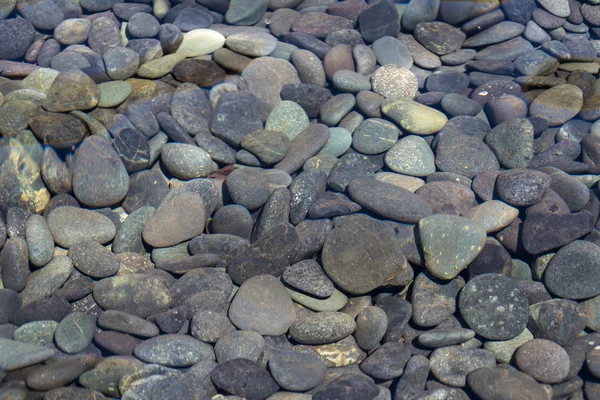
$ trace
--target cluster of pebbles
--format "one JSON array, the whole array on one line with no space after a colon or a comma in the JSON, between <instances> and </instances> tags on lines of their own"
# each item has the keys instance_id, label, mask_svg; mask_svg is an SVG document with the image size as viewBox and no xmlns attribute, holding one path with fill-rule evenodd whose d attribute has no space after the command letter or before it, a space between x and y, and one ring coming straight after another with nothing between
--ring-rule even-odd
<instances>
[{"instance_id":1,"label":"cluster of pebbles","mask_svg":"<svg viewBox=\"0 0 600 400\"><path fill-rule=\"evenodd\" d=\"M406 4L385 0L0 0L0 399L93 400L112 398L151 400L181 399L358 400L477 399L600 400L600 203L596 187L600 177L600 64L600 7L597 0L412 0Z\"/></svg>"}]
</instances>

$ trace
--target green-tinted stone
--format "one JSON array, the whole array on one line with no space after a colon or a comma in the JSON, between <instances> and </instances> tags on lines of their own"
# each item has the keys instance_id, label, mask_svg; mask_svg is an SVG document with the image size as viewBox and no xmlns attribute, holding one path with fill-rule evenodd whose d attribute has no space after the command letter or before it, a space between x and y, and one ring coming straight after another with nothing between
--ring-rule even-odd
<instances>
[{"instance_id":1,"label":"green-tinted stone","mask_svg":"<svg viewBox=\"0 0 600 400\"><path fill-rule=\"evenodd\" d=\"M484 228L476 221L453 215L436 214L419 220L419 232L424 253L426 267L435 277L446 280L453 279L474 260L484 247L486 240L486 233Z\"/></svg>"},{"instance_id":2,"label":"green-tinted stone","mask_svg":"<svg viewBox=\"0 0 600 400\"><path fill-rule=\"evenodd\" d=\"M291 297L295 302L315 311L321 312L322 311L337 311L343 308L348 303L348 297L338 290L334 290L333 294L329 297L325 299L321 299L306 295L300 292L293 290L288 287L287 290Z\"/></svg>"},{"instance_id":3,"label":"green-tinted stone","mask_svg":"<svg viewBox=\"0 0 600 400\"><path fill-rule=\"evenodd\" d=\"M320 153L325 153L330 155L334 157L338 157L345 153L350 147L352 143L352 136L350 132L344 128L337 127L335 128L329 128L330 135L327 143Z\"/></svg>"},{"instance_id":4,"label":"green-tinted stone","mask_svg":"<svg viewBox=\"0 0 600 400\"><path fill-rule=\"evenodd\" d=\"M16 329L13 336L15 341L33 344L43 346L53 343L55 331L59 324L55 321L35 321L23 325Z\"/></svg>"},{"instance_id":5,"label":"green-tinted stone","mask_svg":"<svg viewBox=\"0 0 600 400\"><path fill-rule=\"evenodd\" d=\"M387 116L401 126L401 128L411 133L422 135L429 135L439 132L444 126L448 120L446 116L439 111L427 106L408 99L399 99L382 106L382 113Z\"/></svg>"},{"instance_id":6,"label":"green-tinted stone","mask_svg":"<svg viewBox=\"0 0 600 400\"><path fill-rule=\"evenodd\" d=\"M387 151L385 158L386 165L393 171L405 175L421 177L428 176L436 171L435 160L435 156L428 143L419 136L411 135L400 139L392 148Z\"/></svg>"},{"instance_id":7,"label":"green-tinted stone","mask_svg":"<svg viewBox=\"0 0 600 400\"><path fill-rule=\"evenodd\" d=\"M93 370L83 373L79 379L79 383L86 388L98 391L108 396L116 398L120 397L119 386L119 382L122 378L133 374L139 371L144 365L142 362L132 357L120 357L108 357L99 362Z\"/></svg>"},{"instance_id":8,"label":"green-tinted stone","mask_svg":"<svg viewBox=\"0 0 600 400\"><path fill-rule=\"evenodd\" d=\"M42 93L47 93L50 89L51 85L59 74L59 72L53 69L47 68L41 68L29 74L22 82L21 85L23 89L32 89Z\"/></svg>"},{"instance_id":9,"label":"green-tinted stone","mask_svg":"<svg viewBox=\"0 0 600 400\"><path fill-rule=\"evenodd\" d=\"M281 101L270 114L266 122L265 129L273 131L282 132L286 134L290 140L292 140L309 125L309 119L303 108L293 101Z\"/></svg>"},{"instance_id":10,"label":"green-tinted stone","mask_svg":"<svg viewBox=\"0 0 600 400\"><path fill-rule=\"evenodd\" d=\"M531 332L526 328L519 335L509 340L503 341L486 341L484 344L484 349L488 350L494 354L498 362L507 364L511 362L510 361L514 352L523 344L533 339L534 338Z\"/></svg>"},{"instance_id":11,"label":"green-tinted stone","mask_svg":"<svg viewBox=\"0 0 600 400\"><path fill-rule=\"evenodd\" d=\"M185 59L185 55L178 53L170 54L143 64L139 67L137 71L137 75L143 78L154 79L160 78L168 74L172 71L176 64Z\"/></svg>"},{"instance_id":12,"label":"green-tinted stone","mask_svg":"<svg viewBox=\"0 0 600 400\"><path fill-rule=\"evenodd\" d=\"M259 130L245 136L240 143L242 147L252 153L262 161L267 164L274 164L282 160L288 152L291 142L291 140L285 132L272 130Z\"/></svg>"},{"instance_id":13,"label":"green-tinted stone","mask_svg":"<svg viewBox=\"0 0 600 400\"><path fill-rule=\"evenodd\" d=\"M98 85L100 92L100 100L97 107L108 108L115 107L121 104L128 98L132 91L132 86L129 82L121 81L112 81L108 82L105 82Z\"/></svg>"},{"instance_id":14,"label":"green-tinted stone","mask_svg":"<svg viewBox=\"0 0 600 400\"><path fill-rule=\"evenodd\" d=\"M316 170L320 170L328 175L335 164L338 160L337 158L327 153L320 152L315 156L306 161L303 167L304 171Z\"/></svg>"}]
</instances>

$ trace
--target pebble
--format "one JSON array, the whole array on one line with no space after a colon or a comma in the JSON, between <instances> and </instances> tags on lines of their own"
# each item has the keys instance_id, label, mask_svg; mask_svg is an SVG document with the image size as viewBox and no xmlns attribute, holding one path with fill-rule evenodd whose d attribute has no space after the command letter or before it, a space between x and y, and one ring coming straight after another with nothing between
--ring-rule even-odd
<instances>
[{"instance_id":1,"label":"pebble","mask_svg":"<svg viewBox=\"0 0 600 400\"><path fill-rule=\"evenodd\" d=\"M68 255L77 269L84 274L93 278L102 278L114 275L119 271L120 264L112 252L109 251L96 241L89 240L73 244L69 249Z\"/></svg>"},{"instance_id":2,"label":"pebble","mask_svg":"<svg viewBox=\"0 0 600 400\"><path fill-rule=\"evenodd\" d=\"M425 255L425 264L430 272L436 277L443 279L453 279L476 258L483 248L486 237L485 228L479 223L460 216L438 214L423 218L419 223L419 232ZM461 241L456 241L455 237L460 237Z\"/></svg>"},{"instance_id":3,"label":"pebble","mask_svg":"<svg viewBox=\"0 0 600 400\"><path fill-rule=\"evenodd\" d=\"M470 373L467 377L468 386L479 396L485 400L490 400L495 398L504 396L515 399L536 398L547 398L547 393L544 387L528 375L512 368L491 366L489 367L484 367ZM511 386L506 384L507 380L511 382Z\"/></svg>"},{"instance_id":4,"label":"pebble","mask_svg":"<svg viewBox=\"0 0 600 400\"><path fill-rule=\"evenodd\" d=\"M326 369L326 364L316 355L309 353L303 353L296 351L286 351L277 353L270 357L269 362L269 367L274 379L280 387L286 390L303 392L312 389L321 383L325 375Z\"/></svg>"},{"instance_id":5,"label":"pebble","mask_svg":"<svg viewBox=\"0 0 600 400\"><path fill-rule=\"evenodd\" d=\"M47 219L47 223L55 243L64 248L68 248L76 243L86 240L94 240L102 244L107 243L113 239L116 233L116 227L107 217L97 212L76 207L70 206L62 206L56 208L49 213Z\"/></svg>"},{"instance_id":6,"label":"pebble","mask_svg":"<svg viewBox=\"0 0 600 400\"><path fill-rule=\"evenodd\" d=\"M569 372L569 356L565 350L557 344L548 340L542 339L535 339L524 344L516 351L515 360L519 369L531 376L541 383L558 383L563 381L567 376Z\"/></svg>"},{"instance_id":7,"label":"pebble","mask_svg":"<svg viewBox=\"0 0 600 400\"><path fill-rule=\"evenodd\" d=\"M290 336L296 341L302 344L309 344L314 345L331 343L345 338L353 333L356 328L356 323L349 315L339 312L321 312L309 315L305 318L295 321L291 326L289 332Z\"/></svg>"},{"instance_id":8,"label":"pebble","mask_svg":"<svg viewBox=\"0 0 600 400\"><path fill-rule=\"evenodd\" d=\"M495 359L493 354L483 349L469 349L458 346L450 346L437 349L431 354L430 361L430 366L432 374L442 383L457 387L465 387L468 375L472 372L485 367L491 368L495 366Z\"/></svg>"},{"instance_id":9,"label":"pebble","mask_svg":"<svg viewBox=\"0 0 600 400\"><path fill-rule=\"evenodd\" d=\"M64 256L56 256L42 268L32 273L28 279L25 287L21 293L22 304L27 305L33 303L53 294L61 288L69 278L73 271L73 264L69 258Z\"/></svg>"},{"instance_id":10,"label":"pebble","mask_svg":"<svg viewBox=\"0 0 600 400\"><path fill-rule=\"evenodd\" d=\"M372 76L371 81L372 88L374 92L387 99L393 99L404 98L411 99L415 97L418 89L418 84L417 77L409 70L401 66L390 64L378 68Z\"/></svg>"},{"instance_id":11,"label":"pebble","mask_svg":"<svg viewBox=\"0 0 600 400\"><path fill-rule=\"evenodd\" d=\"M543 118L547 120L551 126L559 125L569 120L579 113L583 104L583 98L581 90L577 87L573 85L565 84L548 89L533 100L530 106L530 116Z\"/></svg>"},{"instance_id":12,"label":"pebble","mask_svg":"<svg viewBox=\"0 0 600 400\"><path fill-rule=\"evenodd\" d=\"M148 275L140 274L127 274L103 279L95 284L93 290L93 295L96 302L105 310L114 310L126 312L144 318L167 310L171 303L172 299L167 288L163 282L157 278Z\"/></svg>"},{"instance_id":13,"label":"pebble","mask_svg":"<svg viewBox=\"0 0 600 400\"><path fill-rule=\"evenodd\" d=\"M71 313L61 321L56 329L54 337L57 345L60 349L66 353L71 354L82 352L92 341L96 329L94 317L88 314L78 313Z\"/></svg>"},{"instance_id":14,"label":"pebble","mask_svg":"<svg viewBox=\"0 0 600 400\"><path fill-rule=\"evenodd\" d=\"M213 53L217 50L224 46L226 40L224 36L220 33L210 29L197 29L184 33L181 43L177 48L176 52L188 58L201 56Z\"/></svg>"},{"instance_id":15,"label":"pebble","mask_svg":"<svg viewBox=\"0 0 600 400\"><path fill-rule=\"evenodd\" d=\"M55 321L35 321L33 322L27 323L17 328L14 333L14 340L19 342L28 343L41 346L45 346L51 344L54 340L54 334L59 323Z\"/></svg>"},{"instance_id":16,"label":"pebble","mask_svg":"<svg viewBox=\"0 0 600 400\"><path fill-rule=\"evenodd\" d=\"M211 379L216 386L230 394L242 397L251 398L266 398L277 392L279 386L273 379L266 369L261 368L248 359L233 359L217 366L210 374Z\"/></svg>"},{"instance_id":17,"label":"pebble","mask_svg":"<svg viewBox=\"0 0 600 400\"><path fill-rule=\"evenodd\" d=\"M168 334L152 338L138 344L134 349L135 356L146 363L163 365L169 367L188 367L205 360L214 360L214 353L211 346L186 335L176 334Z\"/></svg>"},{"instance_id":18,"label":"pebble","mask_svg":"<svg viewBox=\"0 0 600 400\"><path fill-rule=\"evenodd\" d=\"M198 195L192 192L184 192L174 197L170 200L161 205L144 226L142 232L142 236L144 241L154 247L168 247L188 240L200 234L204 230L205 220L205 204L202 198Z\"/></svg>"},{"instance_id":19,"label":"pebble","mask_svg":"<svg viewBox=\"0 0 600 400\"><path fill-rule=\"evenodd\" d=\"M497 274L483 274L471 279L465 286L459 297L459 309L462 316L470 327L479 335L491 340L507 340L518 336L526 326L528 314L528 302L526 297L515 285L511 279Z\"/></svg>"},{"instance_id":20,"label":"pebble","mask_svg":"<svg viewBox=\"0 0 600 400\"><path fill-rule=\"evenodd\" d=\"M243 358L258 363L260 358L263 353L265 346L265 341L259 333L252 331L236 331L235 328L232 332L219 339L215 346L215 354L219 363L221 364L234 359Z\"/></svg>"},{"instance_id":21,"label":"pebble","mask_svg":"<svg viewBox=\"0 0 600 400\"><path fill-rule=\"evenodd\" d=\"M439 132L444 126L449 119L444 114L432 108L408 99L398 99L382 106L382 113L387 116L400 125L401 128L411 133L423 136L433 134Z\"/></svg>"},{"instance_id":22,"label":"pebble","mask_svg":"<svg viewBox=\"0 0 600 400\"><path fill-rule=\"evenodd\" d=\"M484 349L494 353L497 361L505 364L509 364L513 357L515 351L524 344L530 341L534 338L532 333L526 328L518 335L511 339L503 341L485 341L484 345Z\"/></svg>"},{"instance_id":23,"label":"pebble","mask_svg":"<svg viewBox=\"0 0 600 400\"><path fill-rule=\"evenodd\" d=\"M600 294L600 288L599 283L595 278L595 271L598 266L596 258L600 249L597 245L586 241L576 240L560 249L552 259L548 265L544 274L544 282L550 292L562 298L571 299L583 299L595 296Z\"/></svg>"},{"instance_id":24,"label":"pebble","mask_svg":"<svg viewBox=\"0 0 600 400\"><path fill-rule=\"evenodd\" d=\"M100 92L94 81L87 75L80 71L67 71L59 73L56 77L47 93L43 106L46 110L54 112L64 112L76 110L88 110L97 106L100 96Z\"/></svg>"},{"instance_id":25,"label":"pebble","mask_svg":"<svg viewBox=\"0 0 600 400\"><path fill-rule=\"evenodd\" d=\"M440 56L448 54L460 48L466 38L466 34L450 25L443 22L435 21L433 22L422 22L416 25L414 31L415 39L431 52Z\"/></svg>"},{"instance_id":26,"label":"pebble","mask_svg":"<svg viewBox=\"0 0 600 400\"><path fill-rule=\"evenodd\" d=\"M13 19L2 19L0 22L0 46L0 59L5 60L16 60L22 58L25 54L33 41L35 33L35 29L31 22L26 19L20 18L15 18Z\"/></svg>"},{"instance_id":27,"label":"pebble","mask_svg":"<svg viewBox=\"0 0 600 400\"><path fill-rule=\"evenodd\" d=\"M401 139L386 152L385 161L386 165L393 171L404 175L421 177L429 175L435 171L435 156L429 145L421 136L410 135Z\"/></svg>"},{"instance_id":28,"label":"pebble","mask_svg":"<svg viewBox=\"0 0 600 400\"><path fill-rule=\"evenodd\" d=\"M44 218L38 215L33 215L27 219L25 230L25 234L29 256L29 260L34 266L39 267L46 265L47 263L51 261L54 255L54 242L49 228Z\"/></svg>"},{"instance_id":29,"label":"pebble","mask_svg":"<svg viewBox=\"0 0 600 400\"><path fill-rule=\"evenodd\" d=\"M309 120L308 116L301 106L292 101L285 100L280 102L270 114L265 124L265 130L285 133L291 142L294 138L301 132L309 126Z\"/></svg>"},{"instance_id":30,"label":"pebble","mask_svg":"<svg viewBox=\"0 0 600 400\"><path fill-rule=\"evenodd\" d=\"M4 371L8 371L15 370L39 363L48 360L57 352L51 348L47 347L0 338L0 347L2 350L0 358L0 368Z\"/></svg>"},{"instance_id":31,"label":"pebble","mask_svg":"<svg viewBox=\"0 0 600 400\"><path fill-rule=\"evenodd\" d=\"M229 319L240 329L256 331L264 335L270 335L277 336L285 333L296 320L296 312L291 299L285 288L276 278L266 275L260 275L249 279L243 283L233 300L229 309Z\"/></svg>"}]
</instances>

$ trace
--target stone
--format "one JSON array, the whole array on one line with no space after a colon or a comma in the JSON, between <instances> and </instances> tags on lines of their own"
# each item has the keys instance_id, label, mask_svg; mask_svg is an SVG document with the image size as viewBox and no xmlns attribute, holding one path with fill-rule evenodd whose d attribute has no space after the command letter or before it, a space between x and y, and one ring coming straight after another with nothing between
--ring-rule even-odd
<instances>
[{"instance_id":1,"label":"stone","mask_svg":"<svg viewBox=\"0 0 600 400\"><path fill-rule=\"evenodd\" d=\"M321 312L306 316L306 318L297 320L291 325L289 333L294 340L302 344L325 344L334 342L342 339L352 334L356 328L356 324L350 315L338 312Z\"/></svg>"},{"instance_id":2,"label":"stone","mask_svg":"<svg viewBox=\"0 0 600 400\"><path fill-rule=\"evenodd\" d=\"M200 87L209 87L224 81L225 77L225 71L213 61L197 59L187 59L181 61L174 66L173 71L173 75L178 81L194 83Z\"/></svg>"},{"instance_id":3,"label":"stone","mask_svg":"<svg viewBox=\"0 0 600 400\"><path fill-rule=\"evenodd\" d=\"M393 233L377 222L369 219L363 227L353 224L346 227L336 228L328 234L323 249L323 267L328 277L348 293L359 294L367 293L392 278L402 265L396 259L402 252L392 240ZM372 243L378 243L380 246L378 251L373 254ZM371 266L365 269L364 265ZM348 241L351 236L353 241Z\"/></svg>"},{"instance_id":4,"label":"stone","mask_svg":"<svg viewBox=\"0 0 600 400\"><path fill-rule=\"evenodd\" d=\"M365 308L359 312L356 318L357 327L354 335L359 346L366 351L375 349L383 338L387 329L388 321L385 311L378 307L371 306Z\"/></svg>"},{"instance_id":5,"label":"stone","mask_svg":"<svg viewBox=\"0 0 600 400\"><path fill-rule=\"evenodd\" d=\"M301 82L294 67L286 60L269 57L261 57L250 62L241 75L245 82L244 88L248 90L254 94L258 100L260 115L263 120L266 120L266 116L274 109L281 100L280 93L283 87L287 84L296 84ZM264 85L264 81L269 81L270 85Z\"/></svg>"},{"instance_id":6,"label":"stone","mask_svg":"<svg viewBox=\"0 0 600 400\"><path fill-rule=\"evenodd\" d=\"M53 294L62 287L69 278L73 271L73 265L70 259L64 256L56 256L42 268L32 273L29 278L25 287L21 293L22 302L25 306L40 300Z\"/></svg>"},{"instance_id":7,"label":"stone","mask_svg":"<svg viewBox=\"0 0 600 400\"><path fill-rule=\"evenodd\" d=\"M435 21L433 22L422 22L416 25L414 31L415 39L431 52L440 56L448 54L460 48L466 37L466 35L461 31L443 22Z\"/></svg>"},{"instance_id":8,"label":"stone","mask_svg":"<svg viewBox=\"0 0 600 400\"><path fill-rule=\"evenodd\" d=\"M451 135L441 135L436 147L436 165L439 170L446 172L451 172L471 178L486 170L499 170L499 164L495 155L489 147L478 138L460 134L453 134Z\"/></svg>"},{"instance_id":9,"label":"stone","mask_svg":"<svg viewBox=\"0 0 600 400\"><path fill-rule=\"evenodd\" d=\"M356 374L343 374L335 379L323 390L313 395L313 400L323 400L331 398L338 398L341 396L345 396L349 399L375 399L380 392L379 387L372 382L367 376L362 375Z\"/></svg>"},{"instance_id":10,"label":"stone","mask_svg":"<svg viewBox=\"0 0 600 400\"><path fill-rule=\"evenodd\" d=\"M54 34L54 38L59 42L64 45L81 44L86 42L91 27L91 23L88 19L82 18L74 18L70 19L67 19L61 22L55 27Z\"/></svg>"},{"instance_id":11,"label":"stone","mask_svg":"<svg viewBox=\"0 0 600 400\"><path fill-rule=\"evenodd\" d=\"M437 348L454 345L462 344L474 338L475 332L469 329L459 328L438 328L422 333L418 338L419 344L426 347Z\"/></svg>"},{"instance_id":12,"label":"stone","mask_svg":"<svg viewBox=\"0 0 600 400\"><path fill-rule=\"evenodd\" d=\"M183 60L186 59L184 55L180 53L170 54L164 56L147 62L141 65L140 66L137 71L137 75L142 78L153 79L157 79L162 77L172 72L175 66Z\"/></svg>"},{"instance_id":13,"label":"stone","mask_svg":"<svg viewBox=\"0 0 600 400\"><path fill-rule=\"evenodd\" d=\"M180 143L167 143L161 147L161 158L167 170L179 179L188 180L198 178L206 177L215 170L212 160L207 152L199 147L190 144Z\"/></svg>"},{"instance_id":14,"label":"stone","mask_svg":"<svg viewBox=\"0 0 600 400\"><path fill-rule=\"evenodd\" d=\"M86 138L77 149L73 174L73 191L77 199L86 205L94 207L102 207L114 205L124 199L129 188L129 177L121 159L105 138L94 135Z\"/></svg>"},{"instance_id":15,"label":"stone","mask_svg":"<svg viewBox=\"0 0 600 400\"><path fill-rule=\"evenodd\" d=\"M60 246L67 249L76 243L85 240L94 240L102 244L107 243L113 239L116 233L116 227L107 217L97 212L76 207L70 206L62 206L56 208L50 212L47 218L47 223L55 242Z\"/></svg>"},{"instance_id":16,"label":"stone","mask_svg":"<svg viewBox=\"0 0 600 400\"><path fill-rule=\"evenodd\" d=\"M497 200L490 200L474 207L465 213L465 217L479 222L483 226L487 233L498 231L509 225L517 218L518 214L518 209L517 209Z\"/></svg>"},{"instance_id":17,"label":"stone","mask_svg":"<svg viewBox=\"0 0 600 400\"><path fill-rule=\"evenodd\" d=\"M414 73L402 66L390 64L379 67L371 77L371 83L373 91L378 94L387 99L394 99L403 98L410 99L414 98L418 90L418 83L417 78Z\"/></svg>"},{"instance_id":18,"label":"stone","mask_svg":"<svg viewBox=\"0 0 600 400\"><path fill-rule=\"evenodd\" d=\"M420 219L430 215L432 211L430 205L421 197L412 193L405 189L386 182L379 181L371 178L357 178L350 181L348 187L351 198L362 206L378 214L400 222L413 223L417 223ZM371 196L376 192L378 196Z\"/></svg>"},{"instance_id":19,"label":"stone","mask_svg":"<svg viewBox=\"0 0 600 400\"><path fill-rule=\"evenodd\" d=\"M502 123L496 127L486 136L485 141L488 146L493 150L502 166L512 169L519 168L527 168L533 156L533 141L534 137L533 126L526 118L509 120Z\"/></svg>"},{"instance_id":20,"label":"stone","mask_svg":"<svg viewBox=\"0 0 600 400\"><path fill-rule=\"evenodd\" d=\"M511 279L497 274L483 274L471 279L465 286L459 297L459 308L461 315L470 327L479 335L492 340L507 340L518 336L526 326L529 312L527 298L515 285Z\"/></svg>"},{"instance_id":21,"label":"stone","mask_svg":"<svg viewBox=\"0 0 600 400\"><path fill-rule=\"evenodd\" d=\"M83 72L74 70L70 71L62 72L56 77L47 93L47 97L44 101L43 106L46 110L54 112L64 112L76 110L88 110L96 107L100 99L100 92L94 81L87 75Z\"/></svg>"},{"instance_id":22,"label":"stone","mask_svg":"<svg viewBox=\"0 0 600 400\"><path fill-rule=\"evenodd\" d=\"M205 204L202 198L194 192L184 192L174 197L159 207L146 223L142 231L142 236L145 242L154 247L168 247L190 239L200 234L204 230L205 220Z\"/></svg>"},{"instance_id":23,"label":"stone","mask_svg":"<svg viewBox=\"0 0 600 400\"><path fill-rule=\"evenodd\" d=\"M579 113L583 105L583 96L581 91L578 87L568 84L564 84L548 89L534 99L530 106L530 116L543 118L547 120L551 126L559 125L569 120Z\"/></svg>"},{"instance_id":24,"label":"stone","mask_svg":"<svg viewBox=\"0 0 600 400\"><path fill-rule=\"evenodd\" d=\"M501 200L513 206L529 206L534 204L541 200L548 190L550 186L551 180L548 175L538 171L527 169L513 169L515 170L501 172L496 179L495 188Z\"/></svg>"},{"instance_id":25,"label":"stone","mask_svg":"<svg viewBox=\"0 0 600 400\"><path fill-rule=\"evenodd\" d=\"M66 316L59 324L54 335L57 346L66 353L73 354L83 351L92 341L96 328L95 323L95 319L92 315L81 313L73 313Z\"/></svg>"},{"instance_id":26,"label":"stone","mask_svg":"<svg viewBox=\"0 0 600 400\"><path fill-rule=\"evenodd\" d=\"M285 100L280 102L270 114L265 124L265 129L269 131L273 131L285 133L285 134L291 141L301 132L309 126L309 120L307 114L298 104L292 101Z\"/></svg>"},{"instance_id":27,"label":"stone","mask_svg":"<svg viewBox=\"0 0 600 400\"><path fill-rule=\"evenodd\" d=\"M369 118L362 122L353 133L352 138L352 144L355 149L363 154L379 154L384 152L391 148L397 140L400 134L399 129L393 124L380 118Z\"/></svg>"},{"instance_id":28,"label":"stone","mask_svg":"<svg viewBox=\"0 0 600 400\"><path fill-rule=\"evenodd\" d=\"M448 120L444 114L434 109L411 100L405 99L398 99L382 106L382 113L393 120L403 129L409 132L422 136L430 135L439 132L444 126Z\"/></svg>"},{"instance_id":29,"label":"stone","mask_svg":"<svg viewBox=\"0 0 600 400\"><path fill-rule=\"evenodd\" d=\"M39 267L46 265L51 260L54 255L54 242L49 228L44 218L38 215L33 215L26 221L25 234L29 256L29 260L34 266Z\"/></svg>"},{"instance_id":30,"label":"stone","mask_svg":"<svg viewBox=\"0 0 600 400\"><path fill-rule=\"evenodd\" d=\"M383 0L372 4L361 12L358 18L360 28L360 32L366 42L373 42L382 37L387 36L396 37L400 30L400 20L398 12L393 3L387 0Z\"/></svg>"},{"instance_id":31,"label":"stone","mask_svg":"<svg viewBox=\"0 0 600 400\"><path fill-rule=\"evenodd\" d=\"M600 288L599 283L595 278L595 272L598 267L596 259L600 248L596 245L587 241L576 240L561 248L552 259L545 270L544 277L544 282L549 291L557 296L568 299L585 299L600 294Z\"/></svg>"},{"instance_id":32,"label":"stone","mask_svg":"<svg viewBox=\"0 0 600 400\"><path fill-rule=\"evenodd\" d=\"M565 0L541 0L540 5L547 11L558 17L562 17L564 18L569 17L571 11L569 6L569 2Z\"/></svg>"},{"instance_id":33,"label":"stone","mask_svg":"<svg viewBox=\"0 0 600 400\"><path fill-rule=\"evenodd\" d=\"M210 374L211 379L217 387L232 395L249 398L266 398L278 391L279 387L273 379L266 369L261 368L248 359L233 359L217 366Z\"/></svg>"},{"instance_id":34,"label":"stone","mask_svg":"<svg viewBox=\"0 0 600 400\"><path fill-rule=\"evenodd\" d=\"M132 92L132 86L130 83L123 81L113 81L109 82L105 82L98 85L100 93L100 99L97 107L108 108L117 107L126 100Z\"/></svg>"},{"instance_id":35,"label":"stone","mask_svg":"<svg viewBox=\"0 0 600 400\"><path fill-rule=\"evenodd\" d=\"M310 158L316 156L328 142L330 135L329 129L323 124L311 124L304 130L291 142L289 151L286 155L279 163L275 164L274 168L281 170L289 174L293 173L300 169Z\"/></svg>"},{"instance_id":36,"label":"stone","mask_svg":"<svg viewBox=\"0 0 600 400\"><path fill-rule=\"evenodd\" d=\"M0 347L2 350L0 358L0 368L4 371L8 371L15 370L39 363L49 359L57 352L51 348L47 347L0 338Z\"/></svg>"},{"instance_id":37,"label":"stone","mask_svg":"<svg viewBox=\"0 0 600 400\"><path fill-rule=\"evenodd\" d=\"M274 379L281 388L292 391L306 391L312 389L322 382L325 375L326 365L318 356L308 353L303 353L295 351L276 352L269 360L269 368Z\"/></svg>"},{"instance_id":38,"label":"stone","mask_svg":"<svg viewBox=\"0 0 600 400\"><path fill-rule=\"evenodd\" d=\"M211 346L186 335L176 334L169 334L155 337L140 343L134 349L134 353L138 358L147 363L156 364L172 367L184 367L191 366L199 362L206 360L214 360L214 354Z\"/></svg>"},{"instance_id":39,"label":"stone","mask_svg":"<svg viewBox=\"0 0 600 400\"><path fill-rule=\"evenodd\" d=\"M159 23L157 19L151 14L143 12L137 12L130 17L128 21L127 27L127 31L131 37L136 38L150 38L154 37L158 34L159 28Z\"/></svg>"},{"instance_id":40,"label":"stone","mask_svg":"<svg viewBox=\"0 0 600 400\"><path fill-rule=\"evenodd\" d=\"M505 364L509 364L513 357L515 351L521 346L534 338L532 333L526 327L519 335L511 339L504 341L486 341L483 348L493 353L494 353L497 361Z\"/></svg>"},{"instance_id":41,"label":"stone","mask_svg":"<svg viewBox=\"0 0 600 400\"><path fill-rule=\"evenodd\" d=\"M530 398L543 398L548 396L544 386L535 381L532 377L513 368L491 366L480 368L470 373L467 377L468 386L472 389L475 394L485 400L489 400L500 397L523 400ZM511 386L506 384L507 380L511 382Z\"/></svg>"},{"instance_id":42,"label":"stone","mask_svg":"<svg viewBox=\"0 0 600 400\"><path fill-rule=\"evenodd\" d=\"M495 366L495 359L493 354L483 349L469 349L459 346L449 346L436 349L430 356L430 365L431 371L436 378L442 383L457 387L465 387L468 375L472 372L485 367L491 368Z\"/></svg>"},{"instance_id":43,"label":"stone","mask_svg":"<svg viewBox=\"0 0 600 400\"><path fill-rule=\"evenodd\" d=\"M428 143L420 136L410 135L401 139L391 148L386 152L385 159L386 165L393 171L402 174L421 177L429 175L435 171L435 157Z\"/></svg>"},{"instance_id":44,"label":"stone","mask_svg":"<svg viewBox=\"0 0 600 400\"><path fill-rule=\"evenodd\" d=\"M443 182L430 182L418 188L414 193L425 198L428 203L432 206L433 214L450 214L462 216L471 208L477 204L473 191L460 184L447 181Z\"/></svg>"},{"instance_id":45,"label":"stone","mask_svg":"<svg viewBox=\"0 0 600 400\"><path fill-rule=\"evenodd\" d=\"M129 48L121 47L116 47L106 51L103 55L104 63L107 75L113 80L124 80L134 76L140 64L140 58L137 52Z\"/></svg>"},{"instance_id":46,"label":"stone","mask_svg":"<svg viewBox=\"0 0 600 400\"><path fill-rule=\"evenodd\" d=\"M568 375L570 362L568 353L559 345L546 339L534 339L520 346L515 353L515 361L520 370L526 373L541 383L558 383L563 381Z\"/></svg>"},{"instance_id":47,"label":"stone","mask_svg":"<svg viewBox=\"0 0 600 400\"><path fill-rule=\"evenodd\" d=\"M17 60L23 57L26 53L34 38L35 32L35 28L29 20L21 18L15 18L11 19L4 19L0 20L0 50L0 59L5 60Z\"/></svg>"},{"instance_id":48,"label":"stone","mask_svg":"<svg viewBox=\"0 0 600 400\"><path fill-rule=\"evenodd\" d=\"M375 41L372 45L372 49L375 54L376 60L381 66L392 65L400 66L406 69L410 69L413 65L413 57L407 47L402 41L390 36L385 36Z\"/></svg>"},{"instance_id":49,"label":"stone","mask_svg":"<svg viewBox=\"0 0 600 400\"><path fill-rule=\"evenodd\" d=\"M277 336L285 333L296 319L296 312L290 297L284 287L276 278L266 275L260 275L249 279L242 285L233 300L229 310L229 317L234 325L241 329L256 331L264 335L270 335Z\"/></svg>"},{"instance_id":50,"label":"stone","mask_svg":"<svg viewBox=\"0 0 600 400\"><path fill-rule=\"evenodd\" d=\"M43 143L57 149L67 149L77 145L83 140L88 132L86 125L78 119L70 115L47 112L39 115L31 119L29 123L31 129L39 140Z\"/></svg>"}]
</instances>

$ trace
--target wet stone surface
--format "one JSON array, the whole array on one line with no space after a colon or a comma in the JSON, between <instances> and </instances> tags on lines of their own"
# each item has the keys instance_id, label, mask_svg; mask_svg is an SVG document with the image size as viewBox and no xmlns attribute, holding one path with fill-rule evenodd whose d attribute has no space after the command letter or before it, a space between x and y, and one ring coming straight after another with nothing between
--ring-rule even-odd
<instances>
[{"instance_id":1,"label":"wet stone surface","mask_svg":"<svg viewBox=\"0 0 600 400\"><path fill-rule=\"evenodd\" d=\"M591 0L515 0L507 2L279 0L124 1L120 0L0 0L0 398L21 399L354 399L594 399L599 397L600 234L599 230L600 116L599 44L600 6Z\"/></svg>"}]
</instances>

